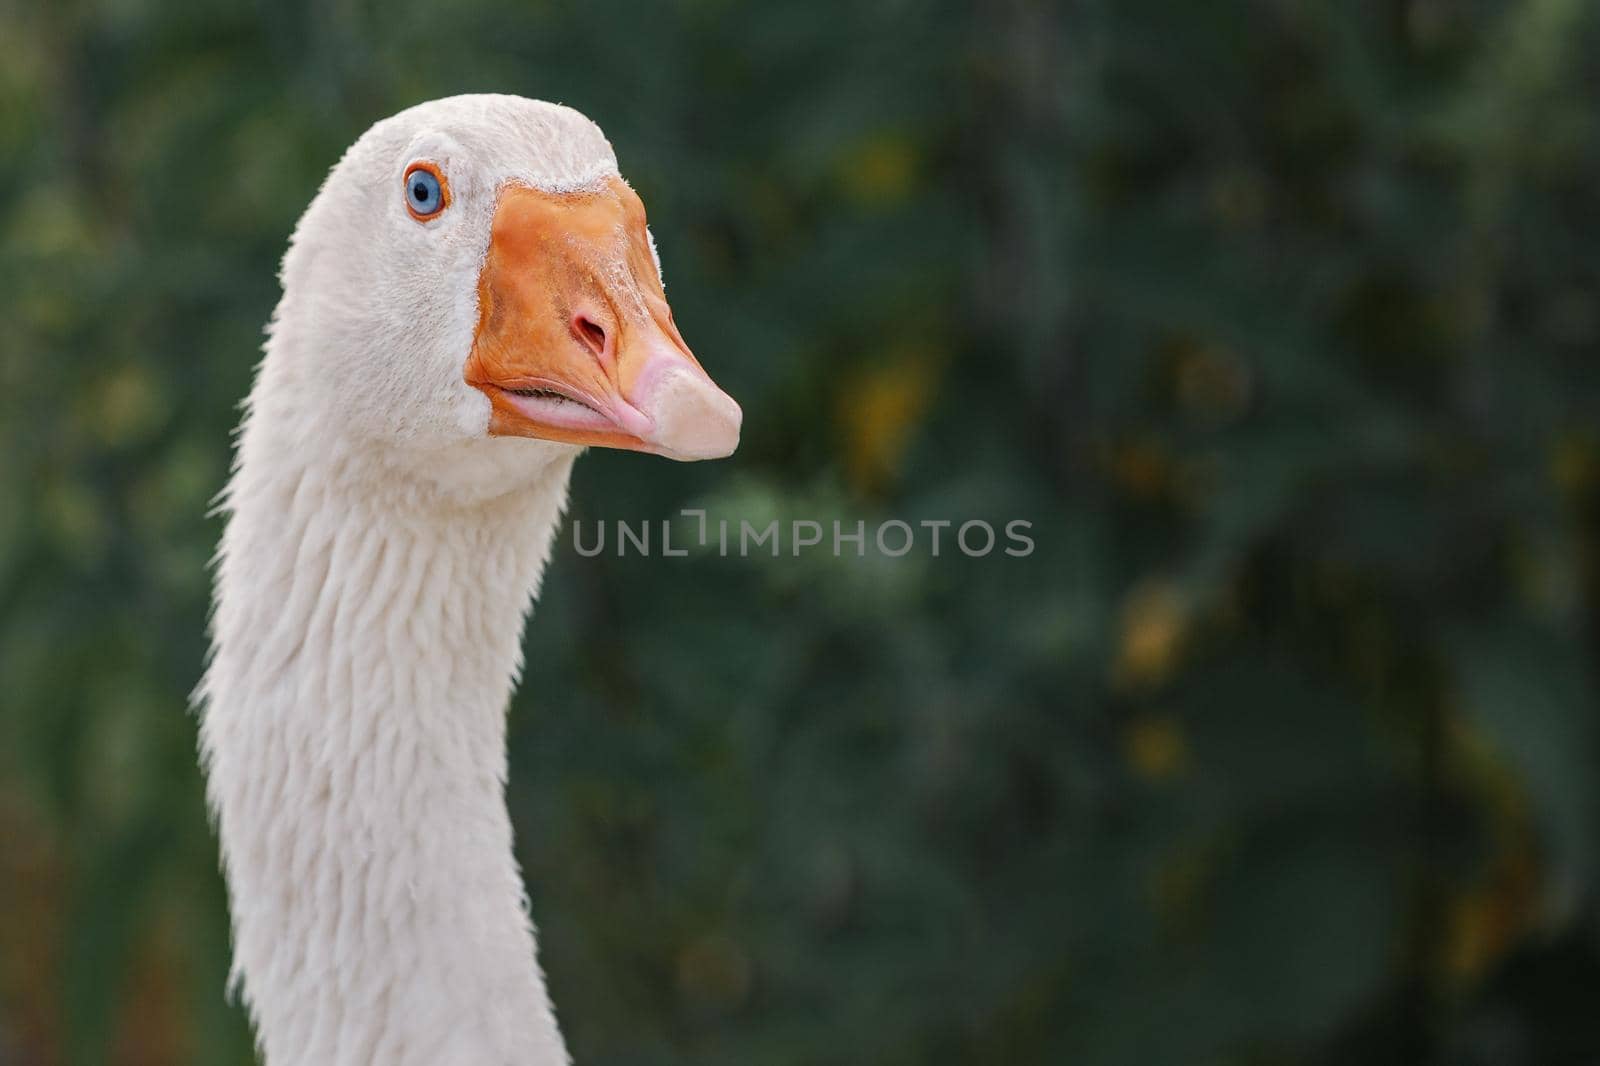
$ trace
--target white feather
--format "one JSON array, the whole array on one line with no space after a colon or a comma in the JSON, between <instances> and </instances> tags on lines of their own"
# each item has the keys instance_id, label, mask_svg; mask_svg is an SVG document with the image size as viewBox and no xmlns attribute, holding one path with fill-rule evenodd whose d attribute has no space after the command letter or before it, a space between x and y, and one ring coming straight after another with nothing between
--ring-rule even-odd
<instances>
[{"instance_id":1,"label":"white feather","mask_svg":"<svg viewBox=\"0 0 1600 1066\"><path fill-rule=\"evenodd\" d=\"M488 401L461 377L477 314L476 286L498 188L513 180L556 191L583 188L617 172L612 150L594 123L564 107L504 96L466 96L421 105L374 125L342 158L299 223L281 271L283 289L238 442L216 575L211 659L199 692L202 753L230 891L235 939L233 966L268 1066L383 1063L389 1066L552 1066L569 1061L539 972L504 800L506 703L520 665L521 630L550 550L576 447L487 434ZM402 206L403 170L418 158L444 169L453 200L439 220L419 226Z\"/></svg>"}]
</instances>

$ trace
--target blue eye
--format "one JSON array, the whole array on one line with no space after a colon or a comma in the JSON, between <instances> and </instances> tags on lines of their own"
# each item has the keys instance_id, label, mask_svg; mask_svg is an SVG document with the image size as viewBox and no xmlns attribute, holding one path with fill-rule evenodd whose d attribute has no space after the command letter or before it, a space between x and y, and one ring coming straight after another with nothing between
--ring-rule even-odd
<instances>
[{"instance_id":1,"label":"blue eye","mask_svg":"<svg viewBox=\"0 0 1600 1066\"><path fill-rule=\"evenodd\" d=\"M417 165L407 172L405 180L405 194L406 206L413 216L421 220L429 218L439 213L448 203L448 195L441 177L429 165Z\"/></svg>"}]
</instances>

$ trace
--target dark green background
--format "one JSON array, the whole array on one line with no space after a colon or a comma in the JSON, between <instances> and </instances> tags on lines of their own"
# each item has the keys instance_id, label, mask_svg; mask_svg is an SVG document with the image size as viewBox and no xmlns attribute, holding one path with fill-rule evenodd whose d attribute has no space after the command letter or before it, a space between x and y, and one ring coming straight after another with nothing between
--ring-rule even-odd
<instances>
[{"instance_id":1,"label":"dark green background","mask_svg":"<svg viewBox=\"0 0 1600 1066\"><path fill-rule=\"evenodd\" d=\"M201 669L215 493L290 229L339 152L375 119L432 96L488 89L568 102L598 120L650 209L678 322L701 358L745 407L745 441L734 460L688 467L621 453L583 458L572 489L578 518L658 520L691 505L724 517L1030 519L1038 547L1030 558L852 557L581 559L563 534L527 641L531 668L511 712L511 801L551 987L579 1064L1552 1064L1600 1062L1595 653L1600 649L1600 14L1585 0L1291 0L909 3L118 2L0 3L0 994L0 1063L244 1064L248 1030L223 996L227 926L184 702Z\"/></svg>"}]
</instances>

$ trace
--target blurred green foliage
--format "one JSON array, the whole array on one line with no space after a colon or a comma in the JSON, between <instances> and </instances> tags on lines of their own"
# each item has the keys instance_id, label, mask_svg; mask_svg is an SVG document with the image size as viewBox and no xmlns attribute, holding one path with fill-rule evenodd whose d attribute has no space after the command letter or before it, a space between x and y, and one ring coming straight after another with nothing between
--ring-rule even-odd
<instances>
[{"instance_id":1,"label":"blurred green foliage","mask_svg":"<svg viewBox=\"0 0 1600 1066\"><path fill-rule=\"evenodd\" d=\"M722 516L1031 519L1039 549L1029 557L580 558L564 537L528 636L530 670L512 711L511 800L552 990L580 1064L1363 1063L1560 1064L1600 1059L1595 667L1600 641L1600 93L1600 25L1584 0L1267 0L796 4L586 2L0 2L0 504L0 1061L10 1066L249 1062L249 1032L223 993L228 930L184 705L203 658L211 519L287 235L333 160L370 122L423 98L495 90L572 103L602 124L651 212L677 317L695 350L746 408L746 442L734 461L685 467L605 453L578 464L574 516L657 520L692 505Z\"/></svg>"}]
</instances>

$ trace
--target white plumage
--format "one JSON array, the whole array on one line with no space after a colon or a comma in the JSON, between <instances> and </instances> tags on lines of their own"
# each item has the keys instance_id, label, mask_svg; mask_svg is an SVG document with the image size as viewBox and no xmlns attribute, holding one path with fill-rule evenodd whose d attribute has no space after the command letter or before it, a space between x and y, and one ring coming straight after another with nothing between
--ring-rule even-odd
<instances>
[{"instance_id":1,"label":"white plumage","mask_svg":"<svg viewBox=\"0 0 1600 1066\"><path fill-rule=\"evenodd\" d=\"M564 504L573 459L584 443L612 443L681 457L726 454L737 440L738 406L713 387L672 330L650 316L660 283L626 256L627 227L540 245L554 276L568 277L555 305L572 315L572 348L560 331L557 373L470 383L462 372L489 332L534 338L536 312L505 303L485 264L502 248L509 189L532 189L554 211L630 197L600 129L572 109L500 95L436 100L376 124L342 158L298 226L282 269L283 290L238 442L235 470L224 498L229 521L218 553L212 655L200 692L202 753L234 912L234 967L269 1066L384 1063L390 1066L547 1066L568 1061L537 964L503 793L506 773L505 706L520 667L520 637ZM407 212L407 166L424 159L444 175L451 204L437 218L419 220ZM565 428L568 413L616 425L605 436ZM528 320L510 334L501 312Z\"/></svg>"}]
</instances>

